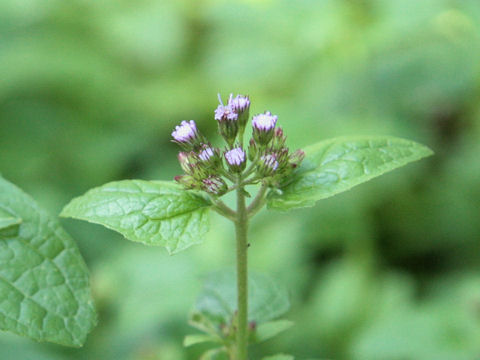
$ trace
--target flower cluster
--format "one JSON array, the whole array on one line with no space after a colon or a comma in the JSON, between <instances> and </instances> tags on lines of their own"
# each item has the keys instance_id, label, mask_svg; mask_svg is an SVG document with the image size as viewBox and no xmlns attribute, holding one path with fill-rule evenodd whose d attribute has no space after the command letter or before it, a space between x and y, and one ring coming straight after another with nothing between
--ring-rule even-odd
<instances>
[{"instance_id":1,"label":"flower cluster","mask_svg":"<svg viewBox=\"0 0 480 360\"><path fill-rule=\"evenodd\" d=\"M178 159L185 174L174 178L188 189L202 190L219 197L229 191L228 181L234 181L241 178L244 184L252 184L261 182L271 187L278 187L284 178L290 174L303 161L304 153L300 150L290 153L289 149L285 146L286 138L281 127L276 127L278 118L269 111L253 116L252 121L253 132L247 150L243 146L243 137L249 117L250 101L248 96L238 95L234 98L232 93L225 105L219 95L219 104L214 113L214 118L218 124L219 133L228 145L222 149L212 146L198 130L194 120L181 122L172 133L173 141L181 146L183 150L178 154Z\"/></svg>"}]
</instances>

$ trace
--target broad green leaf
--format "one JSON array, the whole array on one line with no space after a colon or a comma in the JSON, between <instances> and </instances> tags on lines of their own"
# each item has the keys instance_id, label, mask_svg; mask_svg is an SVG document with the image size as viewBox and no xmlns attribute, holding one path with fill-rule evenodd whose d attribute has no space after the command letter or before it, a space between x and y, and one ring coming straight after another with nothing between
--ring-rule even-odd
<instances>
[{"instance_id":1,"label":"broad green leaf","mask_svg":"<svg viewBox=\"0 0 480 360\"><path fill-rule=\"evenodd\" d=\"M203 354L200 358L200 360L229 360L229 357L225 348L221 347L223 348L213 349L209 350Z\"/></svg>"},{"instance_id":2,"label":"broad green leaf","mask_svg":"<svg viewBox=\"0 0 480 360\"><path fill-rule=\"evenodd\" d=\"M10 213L0 207L0 239L9 237L17 235L19 226L22 221L21 219L16 217Z\"/></svg>"},{"instance_id":3,"label":"broad green leaf","mask_svg":"<svg viewBox=\"0 0 480 360\"><path fill-rule=\"evenodd\" d=\"M15 216L4 209L0 208L0 230L12 227L18 227L19 225L22 221L20 218L16 217Z\"/></svg>"},{"instance_id":4,"label":"broad green leaf","mask_svg":"<svg viewBox=\"0 0 480 360\"><path fill-rule=\"evenodd\" d=\"M198 298L196 304L196 311L203 314L217 324L229 324L233 317L237 307L237 301L236 280L235 273L231 271L213 273L206 281L202 292ZM249 321L254 321L257 325L277 318L286 312L290 307L287 291L268 276L261 274L253 273L249 275L248 295L249 305Z\"/></svg>"},{"instance_id":5,"label":"broad green leaf","mask_svg":"<svg viewBox=\"0 0 480 360\"><path fill-rule=\"evenodd\" d=\"M198 344L208 342L218 342L220 338L216 338L209 335L199 334L192 334L194 335L189 335L185 336L183 343L184 347L189 347Z\"/></svg>"},{"instance_id":6,"label":"broad green leaf","mask_svg":"<svg viewBox=\"0 0 480 360\"><path fill-rule=\"evenodd\" d=\"M190 315L189 320L189 324L194 327L201 331L211 335L215 337L221 337L222 335L218 327L216 322L212 321L213 319L198 311L193 311Z\"/></svg>"},{"instance_id":7,"label":"broad green leaf","mask_svg":"<svg viewBox=\"0 0 480 360\"><path fill-rule=\"evenodd\" d=\"M294 357L290 355L282 354L278 354L271 356L265 357L261 360L294 360Z\"/></svg>"},{"instance_id":8,"label":"broad green leaf","mask_svg":"<svg viewBox=\"0 0 480 360\"><path fill-rule=\"evenodd\" d=\"M290 328L294 323L288 320L278 320L276 321L268 322L258 325L253 335L253 342L260 342L265 341Z\"/></svg>"},{"instance_id":9,"label":"broad green leaf","mask_svg":"<svg viewBox=\"0 0 480 360\"><path fill-rule=\"evenodd\" d=\"M210 202L197 193L185 190L180 186L172 182L158 181L124 180L125 181L112 182L91 190L82 196L74 199L63 209L61 216L74 218L100 224L120 233L130 240L150 245L164 246L170 254L176 253L202 241L209 227L208 218Z\"/></svg>"},{"instance_id":10,"label":"broad green leaf","mask_svg":"<svg viewBox=\"0 0 480 360\"><path fill-rule=\"evenodd\" d=\"M0 208L16 219L22 219L17 232L3 237L0 243L0 329L8 331L40 341L47 341L70 346L82 346L87 334L96 323L96 316L90 293L88 270L73 240L61 227L56 219L50 216L36 204L34 200L18 188L0 177Z\"/></svg>"},{"instance_id":11,"label":"broad green leaf","mask_svg":"<svg viewBox=\"0 0 480 360\"><path fill-rule=\"evenodd\" d=\"M423 145L407 140L391 137L342 137L324 141L305 148L306 158L299 168L279 191L272 191L268 194L267 205L269 209L284 210L301 207L313 206L317 200L326 198L347 190L359 184L409 163L431 155L432 151Z\"/></svg>"}]
</instances>

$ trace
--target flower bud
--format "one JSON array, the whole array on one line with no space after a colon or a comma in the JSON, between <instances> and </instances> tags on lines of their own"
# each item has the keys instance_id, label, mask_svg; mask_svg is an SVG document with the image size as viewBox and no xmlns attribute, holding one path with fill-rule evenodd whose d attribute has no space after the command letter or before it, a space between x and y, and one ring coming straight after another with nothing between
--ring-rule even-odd
<instances>
[{"instance_id":1,"label":"flower bud","mask_svg":"<svg viewBox=\"0 0 480 360\"><path fill-rule=\"evenodd\" d=\"M194 147L199 145L201 141L201 137L197 129L196 124L194 120L187 121L183 120L180 125L176 126L174 131L171 134L175 142L187 150L192 150Z\"/></svg>"},{"instance_id":2,"label":"flower bud","mask_svg":"<svg viewBox=\"0 0 480 360\"><path fill-rule=\"evenodd\" d=\"M192 161L192 158L189 153L185 152L179 152L178 156L177 157L181 167L184 172L188 174L191 172L191 167L194 165Z\"/></svg>"},{"instance_id":3,"label":"flower bud","mask_svg":"<svg viewBox=\"0 0 480 360\"><path fill-rule=\"evenodd\" d=\"M215 111L215 118L218 122L219 131L222 136L231 147L235 141L239 129L238 120L238 115L233 109L230 105L224 106L219 95L219 99L220 103Z\"/></svg>"},{"instance_id":4,"label":"flower bud","mask_svg":"<svg viewBox=\"0 0 480 360\"><path fill-rule=\"evenodd\" d=\"M257 144L266 146L271 140L274 134L275 127L278 117L275 115L273 115L268 111L263 114L255 115L252 120L253 132L253 137L257 143Z\"/></svg>"},{"instance_id":5,"label":"flower bud","mask_svg":"<svg viewBox=\"0 0 480 360\"><path fill-rule=\"evenodd\" d=\"M180 176L175 176L174 179L176 181L187 189L192 189L196 188L196 182L194 178L192 176L188 175L178 175Z\"/></svg>"},{"instance_id":6,"label":"flower bud","mask_svg":"<svg viewBox=\"0 0 480 360\"><path fill-rule=\"evenodd\" d=\"M225 194L228 189L228 187L224 180L220 177L216 176L210 176L202 180L202 189L207 192L211 194L220 196L221 195Z\"/></svg>"},{"instance_id":7,"label":"flower bud","mask_svg":"<svg viewBox=\"0 0 480 360\"><path fill-rule=\"evenodd\" d=\"M199 160L197 154L192 151L190 152L181 152L178 154L178 158L180 165L185 173L189 175L198 180L203 178L208 175L208 171L207 167L202 164Z\"/></svg>"},{"instance_id":8,"label":"flower bud","mask_svg":"<svg viewBox=\"0 0 480 360\"><path fill-rule=\"evenodd\" d=\"M273 175L277 170L279 166L279 162L277 160L277 155L274 153L270 153L261 156L259 161L259 165L257 170L258 174L262 176L263 177L267 177Z\"/></svg>"},{"instance_id":9,"label":"flower bud","mask_svg":"<svg viewBox=\"0 0 480 360\"><path fill-rule=\"evenodd\" d=\"M301 163L305 157L305 154L303 150L299 149L289 155L289 162L292 167L293 168L297 168Z\"/></svg>"},{"instance_id":10,"label":"flower bud","mask_svg":"<svg viewBox=\"0 0 480 360\"><path fill-rule=\"evenodd\" d=\"M241 172L245 169L246 163L246 155L244 151L241 147L237 147L230 150L225 153L225 158L228 166L231 171L240 173Z\"/></svg>"},{"instance_id":11,"label":"flower bud","mask_svg":"<svg viewBox=\"0 0 480 360\"><path fill-rule=\"evenodd\" d=\"M272 143L271 147L273 151L278 151L283 149L286 141L286 137L284 134L283 129L279 127L275 129Z\"/></svg>"},{"instance_id":12,"label":"flower bud","mask_svg":"<svg viewBox=\"0 0 480 360\"><path fill-rule=\"evenodd\" d=\"M288 165L289 153L289 149L285 147L275 152L275 154L281 168L283 168L287 166Z\"/></svg>"},{"instance_id":13,"label":"flower bud","mask_svg":"<svg viewBox=\"0 0 480 360\"><path fill-rule=\"evenodd\" d=\"M221 159L219 149L211 147L210 145L204 144L203 144L198 154L198 159L208 168L214 169L219 167L221 163Z\"/></svg>"},{"instance_id":14,"label":"flower bud","mask_svg":"<svg viewBox=\"0 0 480 360\"><path fill-rule=\"evenodd\" d=\"M248 158L251 162L252 161L257 157L258 152L258 148L254 140L255 139L250 139L249 143L248 152Z\"/></svg>"},{"instance_id":15,"label":"flower bud","mask_svg":"<svg viewBox=\"0 0 480 360\"><path fill-rule=\"evenodd\" d=\"M233 94L231 94L229 99L228 104L233 111L238 114L238 120L240 128L244 128L248 120L250 104L250 100L248 96L238 95L233 99Z\"/></svg>"}]
</instances>

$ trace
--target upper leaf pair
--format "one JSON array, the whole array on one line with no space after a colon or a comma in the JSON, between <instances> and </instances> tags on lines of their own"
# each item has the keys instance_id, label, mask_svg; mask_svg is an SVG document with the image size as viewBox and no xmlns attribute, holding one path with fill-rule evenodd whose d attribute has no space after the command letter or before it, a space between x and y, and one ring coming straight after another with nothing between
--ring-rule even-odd
<instances>
[{"instance_id":1,"label":"upper leaf pair","mask_svg":"<svg viewBox=\"0 0 480 360\"><path fill-rule=\"evenodd\" d=\"M175 253L201 241L208 230L208 211L213 204L203 196L201 192L185 190L172 182L156 181L126 180L107 184L91 190L84 195L75 199L65 207L61 215L101 224L122 234L128 239L151 245L165 246L169 253ZM279 189L272 189L268 194L266 200L268 209L283 210L314 205L316 201L340 193L389 171L432 154L431 150L424 146L411 141L390 137L343 137L324 141L306 148L306 157L301 166L289 176L283 179Z\"/></svg>"}]
</instances>

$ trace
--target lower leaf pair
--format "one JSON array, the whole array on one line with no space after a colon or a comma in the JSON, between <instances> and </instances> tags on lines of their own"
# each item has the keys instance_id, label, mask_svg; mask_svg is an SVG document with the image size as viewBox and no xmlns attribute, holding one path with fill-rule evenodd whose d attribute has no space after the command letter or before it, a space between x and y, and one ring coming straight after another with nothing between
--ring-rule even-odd
<instances>
[{"instance_id":1,"label":"lower leaf pair","mask_svg":"<svg viewBox=\"0 0 480 360\"><path fill-rule=\"evenodd\" d=\"M217 343L217 348L207 351L204 355L206 359L216 359L217 354L234 354L236 333L236 298L235 275L233 271L215 272L206 279L203 289L196 302L195 308L190 317L190 324L206 334L188 335L183 342L186 347L206 342ZM269 339L291 327L293 322L286 320L274 320L288 311L290 305L286 289L264 274L252 273L249 277L249 311L248 315L249 325L249 344L258 343Z\"/></svg>"}]
</instances>

